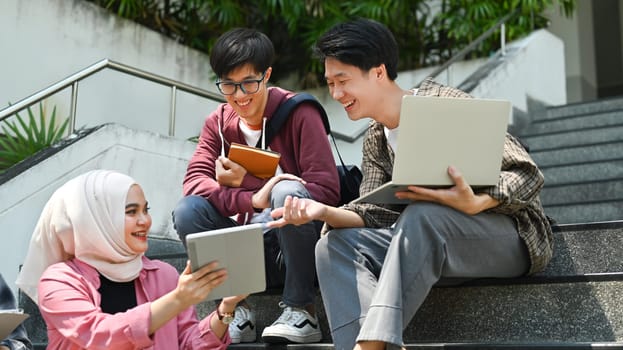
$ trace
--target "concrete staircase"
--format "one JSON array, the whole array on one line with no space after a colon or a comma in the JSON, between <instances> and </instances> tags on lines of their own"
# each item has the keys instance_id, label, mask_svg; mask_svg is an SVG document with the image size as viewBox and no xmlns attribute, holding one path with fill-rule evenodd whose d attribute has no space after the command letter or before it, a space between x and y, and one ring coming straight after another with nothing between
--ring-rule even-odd
<instances>
[{"instance_id":1,"label":"concrete staircase","mask_svg":"<svg viewBox=\"0 0 623 350\"><path fill-rule=\"evenodd\" d=\"M546 181L542 194L543 204L547 213L560 223L579 223L617 220L623 218L623 98L618 98L578 104L573 104L545 109L534 115L532 122L521 134L522 139L529 145L531 154L544 173Z\"/></svg>"},{"instance_id":2,"label":"concrete staircase","mask_svg":"<svg viewBox=\"0 0 623 350\"><path fill-rule=\"evenodd\" d=\"M546 184L541 196L547 213L559 222L555 227L555 253L552 261L545 271L534 276L509 279L481 279L453 286L440 285L435 287L404 333L408 349L623 349L623 214L623 182L619 181L623 176L623 99L619 99L549 108L538 114L531 125L520 135L529 146L533 157L546 174ZM269 291L249 297L256 310L258 339L263 329L279 316L279 291ZM316 303L324 337L321 343L300 345L273 345L254 343L231 345L230 349L334 349L319 294ZM181 269L186 259L180 241L151 238L148 256L164 260ZM20 305L33 316L25 322L32 340L41 349L45 348L46 338L45 327L34 304L24 295L20 295ZM198 306L200 316L214 310L214 302L205 302Z\"/></svg>"},{"instance_id":3,"label":"concrete staircase","mask_svg":"<svg viewBox=\"0 0 623 350\"><path fill-rule=\"evenodd\" d=\"M436 286L405 331L405 339L408 349L603 349L623 349L623 260L620 253L623 248L623 221L559 226L555 233L556 245L555 256L546 270L538 275L513 279L485 279L472 281L456 286ZM250 302L256 309L258 335L279 316L279 290L250 296ZM181 245L177 240L151 239L149 256L168 261L180 270L186 259ZM324 337L322 343L301 345L271 345L256 343L232 345L231 349L293 348L302 349L332 349L331 338L319 295L316 301ZM22 294L19 303L32 316L25 322L31 339L42 350L46 341L45 328L35 305ZM199 315L205 315L215 308L213 301L199 304Z\"/></svg>"}]
</instances>

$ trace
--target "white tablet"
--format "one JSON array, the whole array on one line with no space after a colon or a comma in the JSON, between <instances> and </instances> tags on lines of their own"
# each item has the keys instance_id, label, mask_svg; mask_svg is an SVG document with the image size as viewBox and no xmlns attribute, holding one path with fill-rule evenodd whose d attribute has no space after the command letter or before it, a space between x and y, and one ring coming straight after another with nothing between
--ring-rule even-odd
<instances>
[{"instance_id":1,"label":"white tablet","mask_svg":"<svg viewBox=\"0 0 623 350\"><path fill-rule=\"evenodd\" d=\"M186 236L186 242L188 254L193 271L217 259L220 267L228 269L228 277L225 282L210 293L206 300L219 299L223 297L255 293L266 290L266 286L263 233L262 224L252 224L190 234Z\"/></svg>"}]
</instances>

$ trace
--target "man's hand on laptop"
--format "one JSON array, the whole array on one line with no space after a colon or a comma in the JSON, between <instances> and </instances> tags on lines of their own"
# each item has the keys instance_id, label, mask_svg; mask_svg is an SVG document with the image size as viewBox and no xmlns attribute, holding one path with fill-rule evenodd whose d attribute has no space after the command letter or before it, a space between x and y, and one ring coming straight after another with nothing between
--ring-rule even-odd
<instances>
[{"instance_id":1,"label":"man's hand on laptop","mask_svg":"<svg viewBox=\"0 0 623 350\"><path fill-rule=\"evenodd\" d=\"M452 179L455 185L453 187L440 189L433 189L416 186L409 186L408 191L396 192L396 197L402 199L409 199L413 201L425 201L438 203L450 207L467 214L474 215L498 205L499 201L486 194L475 194L460 172L451 165L448 169L448 173Z\"/></svg>"}]
</instances>

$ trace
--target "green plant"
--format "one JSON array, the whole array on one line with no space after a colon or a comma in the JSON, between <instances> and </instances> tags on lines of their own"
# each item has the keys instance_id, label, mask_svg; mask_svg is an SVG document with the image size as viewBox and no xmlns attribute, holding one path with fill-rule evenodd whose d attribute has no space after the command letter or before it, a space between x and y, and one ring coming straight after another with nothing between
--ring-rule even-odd
<instances>
[{"instance_id":1,"label":"green plant","mask_svg":"<svg viewBox=\"0 0 623 350\"><path fill-rule=\"evenodd\" d=\"M292 75L297 76L299 84L294 89L309 88L324 84L323 68L311 54L311 49L316 39L331 26L339 22L360 17L370 18L386 24L393 32L400 48L399 70L408 70L443 63L481 34L505 15L518 10L519 14L506 23L506 38L510 41L524 36L535 29L546 27L549 21L543 14L548 7L557 5L565 16L571 16L575 8L576 0L330 0L258 0L253 2L238 0L88 0L107 8L120 16L133 20L199 50L208 53L217 37L233 27L240 26L257 28L267 34L274 43L277 55L272 76L275 82ZM472 53L472 57L484 57L499 48L499 35L493 35Z\"/></svg>"},{"instance_id":2,"label":"green plant","mask_svg":"<svg viewBox=\"0 0 623 350\"><path fill-rule=\"evenodd\" d=\"M493 26L499 19L517 10L517 15L510 18L506 23L506 39L510 41L525 36L535 29L544 28L549 25L549 21L543 14L547 8L557 4L561 13L568 17L572 15L576 0L440 0L441 11L433 20L432 27L437 28L434 37L428 42L431 44L429 58L431 62L440 63L448 59L462 48L467 45L487 29ZM499 32L482 43L477 49L472 52L472 57L485 57L498 49L500 45Z\"/></svg>"},{"instance_id":3,"label":"green plant","mask_svg":"<svg viewBox=\"0 0 623 350\"><path fill-rule=\"evenodd\" d=\"M200 136L194 136L187 138L187 141L194 142L194 143L198 143L199 137Z\"/></svg>"},{"instance_id":4,"label":"green plant","mask_svg":"<svg viewBox=\"0 0 623 350\"><path fill-rule=\"evenodd\" d=\"M68 125L69 119L67 118L57 126L56 113L56 107L54 107L49 120L44 109L42 103L39 103L39 117L37 121L33 112L30 107L27 108L28 118L28 122L17 113L15 113L15 121L4 120L1 127L2 133L0 136L0 173L12 166L36 153L40 150L51 146L62 138Z\"/></svg>"}]
</instances>

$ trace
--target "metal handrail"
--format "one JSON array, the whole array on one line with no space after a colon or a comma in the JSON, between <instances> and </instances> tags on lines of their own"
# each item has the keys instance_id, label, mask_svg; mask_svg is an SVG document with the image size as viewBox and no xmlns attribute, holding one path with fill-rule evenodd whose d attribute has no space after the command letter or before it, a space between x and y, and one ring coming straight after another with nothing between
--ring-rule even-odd
<instances>
[{"instance_id":1,"label":"metal handrail","mask_svg":"<svg viewBox=\"0 0 623 350\"><path fill-rule=\"evenodd\" d=\"M170 87L171 93L169 124L169 136L175 136L176 100L177 90L183 91L218 102L225 102L224 97L220 94L199 88L155 74L107 59L103 59L52 85L1 110L0 111L0 122L12 115L66 88L71 86L71 96L69 120L70 132L75 131L78 86L78 82L102 70L107 68ZM428 75L434 79L453 64L462 59L482 42L491 36L501 26L501 54L505 55L505 23L520 11L518 9L502 17L499 21L452 57ZM420 86L423 80L415 86Z\"/></svg>"},{"instance_id":2,"label":"metal handrail","mask_svg":"<svg viewBox=\"0 0 623 350\"><path fill-rule=\"evenodd\" d=\"M0 122L12 115L38 102L71 86L71 99L69 121L70 130L75 132L75 122L77 102L78 82L104 69L111 69L140 78L154 82L171 88L171 102L169 126L169 136L174 136L175 132L174 128L176 113L176 96L178 90L186 92L218 102L226 102L221 94L209 91L142 70L108 59L103 59L58 82L51 85L30 96L25 98L10 106L0 110Z\"/></svg>"},{"instance_id":3,"label":"metal handrail","mask_svg":"<svg viewBox=\"0 0 623 350\"><path fill-rule=\"evenodd\" d=\"M505 23L521 11L517 9L503 17L490 28L475 39L444 63L427 76L429 77L436 78L441 73L449 68L450 66L458 61L463 60L465 56L485 40L489 38L501 26L501 55L505 56ZM424 79L414 87L419 87L425 79Z\"/></svg>"}]
</instances>

